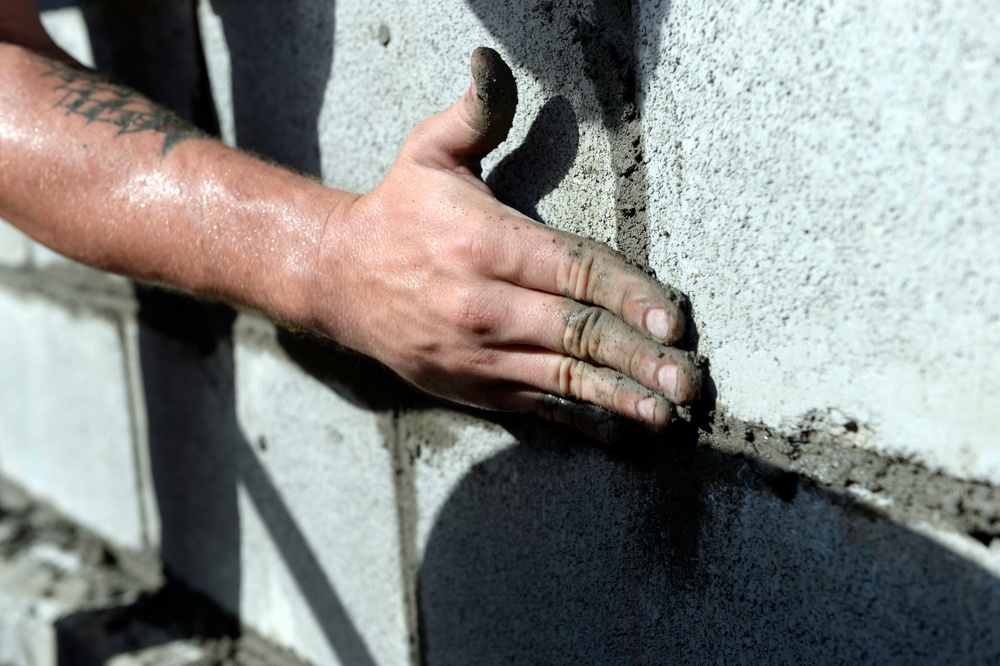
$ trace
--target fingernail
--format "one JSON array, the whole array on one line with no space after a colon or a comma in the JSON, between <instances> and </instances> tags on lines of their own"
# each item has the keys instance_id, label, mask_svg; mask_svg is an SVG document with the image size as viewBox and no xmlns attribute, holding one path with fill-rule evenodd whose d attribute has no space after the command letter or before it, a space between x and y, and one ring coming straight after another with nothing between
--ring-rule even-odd
<instances>
[{"instance_id":1,"label":"fingernail","mask_svg":"<svg viewBox=\"0 0 1000 666\"><path fill-rule=\"evenodd\" d=\"M653 395L640 400L637 404L638 411L641 417L646 421L650 423L655 423L655 417L656 401Z\"/></svg>"},{"instance_id":2,"label":"fingernail","mask_svg":"<svg viewBox=\"0 0 1000 666\"><path fill-rule=\"evenodd\" d=\"M657 375L657 381L663 393L669 397L676 397L677 386L678 382L678 367L671 365L665 365L658 370Z\"/></svg>"},{"instance_id":3,"label":"fingernail","mask_svg":"<svg viewBox=\"0 0 1000 666\"><path fill-rule=\"evenodd\" d=\"M666 310L662 308L655 308L648 311L646 317L646 327L650 334L661 339L665 339L669 333L669 319Z\"/></svg>"}]
</instances>

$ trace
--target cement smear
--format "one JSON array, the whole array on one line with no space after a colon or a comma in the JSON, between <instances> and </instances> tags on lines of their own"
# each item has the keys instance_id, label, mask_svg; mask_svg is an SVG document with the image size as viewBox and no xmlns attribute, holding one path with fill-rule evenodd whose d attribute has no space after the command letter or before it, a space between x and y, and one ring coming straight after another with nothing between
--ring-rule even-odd
<instances>
[{"instance_id":1,"label":"cement smear","mask_svg":"<svg viewBox=\"0 0 1000 666\"><path fill-rule=\"evenodd\" d=\"M583 19L573 19L574 39L580 46L584 59L586 75L594 85L605 128L609 135L612 169L615 176L615 201L616 245L629 259L644 268L648 268L650 242L647 211L650 190L645 161L640 111L637 101L637 84L634 47L635 41L635 27L631 3L614 0L594 0L593 22Z\"/></svg>"},{"instance_id":2,"label":"cement smear","mask_svg":"<svg viewBox=\"0 0 1000 666\"><path fill-rule=\"evenodd\" d=\"M797 426L787 428L785 433L732 418L720 410L703 423L699 445L732 461L747 462L755 473L783 500L791 501L800 488L809 486L830 491L829 496L851 511L858 511L904 524L926 523L966 534L987 546L1000 546L1000 489L987 483L960 479L930 468L918 461L903 456L888 456L866 447L871 436L861 424L851 420L834 420L818 412L807 415Z\"/></svg>"}]
</instances>

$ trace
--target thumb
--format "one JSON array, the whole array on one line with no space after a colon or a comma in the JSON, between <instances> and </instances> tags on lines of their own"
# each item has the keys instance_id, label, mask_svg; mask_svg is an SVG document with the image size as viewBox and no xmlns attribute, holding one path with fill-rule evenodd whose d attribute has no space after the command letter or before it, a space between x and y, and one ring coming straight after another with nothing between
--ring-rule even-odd
<instances>
[{"instance_id":1,"label":"thumb","mask_svg":"<svg viewBox=\"0 0 1000 666\"><path fill-rule=\"evenodd\" d=\"M451 107L421 123L416 136L418 158L436 157L446 162L459 162L479 174L479 161L506 139L512 124L517 104L517 92L516 83L511 70L496 51L487 47L479 47L472 53L471 64L472 84L463 96Z\"/></svg>"}]
</instances>

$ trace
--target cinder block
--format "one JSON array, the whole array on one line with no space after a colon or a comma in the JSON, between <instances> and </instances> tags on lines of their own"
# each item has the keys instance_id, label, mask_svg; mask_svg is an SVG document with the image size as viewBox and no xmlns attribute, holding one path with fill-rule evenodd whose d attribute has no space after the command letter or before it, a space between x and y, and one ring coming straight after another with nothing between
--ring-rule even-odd
<instances>
[{"instance_id":1,"label":"cinder block","mask_svg":"<svg viewBox=\"0 0 1000 666\"><path fill-rule=\"evenodd\" d=\"M976 2L958 2L939 12L926 5L895 13L860 4L831 12L800 4L762 12L707 12L704 3L647 3L638 5L639 86L644 98L643 123L650 180L651 256L658 275L690 295L702 353L709 357L720 403L738 417L795 432L811 410L838 410L875 433L874 444L887 453L912 455L954 474L1000 482L1000 455L995 444L1000 412L1000 301L1000 270L996 262L982 262L983 248L1000 246L996 212L1000 204L1000 153L982 148L1000 143L996 112L1000 83L986 64L1000 57L994 24L983 20Z\"/></svg>"},{"instance_id":2,"label":"cinder block","mask_svg":"<svg viewBox=\"0 0 1000 666\"><path fill-rule=\"evenodd\" d=\"M0 219L0 266L17 267L23 266L29 261L31 253L29 238L4 220Z\"/></svg>"},{"instance_id":3,"label":"cinder block","mask_svg":"<svg viewBox=\"0 0 1000 666\"><path fill-rule=\"evenodd\" d=\"M248 316L237 323L235 348L227 333L199 347L144 326L140 341L149 408L151 461L161 515L163 556L167 569L224 606L269 639L318 664L400 664L409 659L390 442L394 435L389 403L374 404L325 372L313 344L306 345L308 361L280 345L270 324Z\"/></svg>"},{"instance_id":4,"label":"cinder block","mask_svg":"<svg viewBox=\"0 0 1000 666\"><path fill-rule=\"evenodd\" d=\"M20 295L0 289L0 353L4 360L0 365L0 471L113 543L139 549L145 542L132 430L133 426L122 341L122 329L118 321L80 309L72 313L38 296Z\"/></svg>"},{"instance_id":5,"label":"cinder block","mask_svg":"<svg viewBox=\"0 0 1000 666\"><path fill-rule=\"evenodd\" d=\"M405 614L392 453L392 414L383 406L364 404L341 379L313 376L308 365L299 365L278 347L254 342L249 334L239 340L236 350L236 391L239 422L246 438L240 468L239 503L241 510L245 592L240 603L243 621L319 664L396 664L408 661L408 638Z\"/></svg>"},{"instance_id":6,"label":"cinder block","mask_svg":"<svg viewBox=\"0 0 1000 666\"><path fill-rule=\"evenodd\" d=\"M583 52L574 45L572 31L560 31L541 48L532 49L527 63L515 45L503 41L523 31L524 21L510 12L531 9L498 7L505 21L480 25L462 3L451 1L415 6L346 2L336 7L322 3L303 4L289 10L262 2L202 1L199 7L207 64L224 139L306 172L320 174L331 186L365 192L381 182L411 127L455 102L470 84L469 58L475 45L492 45L505 54L519 81L519 108L509 139L484 162L484 175L500 199L553 226L616 244L615 181L607 176L613 159L593 84L580 73L586 68ZM463 40L434 40L441 28L454 25L463 16ZM581 0L563 5L562 12L585 8L590 4ZM531 66L546 62L548 77L539 77ZM267 31L279 31L285 39L266 39ZM301 42L313 45L307 53L296 47Z\"/></svg>"},{"instance_id":7,"label":"cinder block","mask_svg":"<svg viewBox=\"0 0 1000 666\"><path fill-rule=\"evenodd\" d=\"M120 275L96 269L60 254L39 243L30 241L31 264L39 270L48 271L59 275L61 281L69 285L102 285L102 289L120 292L125 291L130 291L130 282L128 278Z\"/></svg>"},{"instance_id":8,"label":"cinder block","mask_svg":"<svg viewBox=\"0 0 1000 666\"><path fill-rule=\"evenodd\" d=\"M609 451L528 428L515 439L493 426L430 411L404 417L400 428L416 456L414 467L420 561L418 591L423 661L429 666L480 663L935 663L990 663L1000 658L1000 552L966 536L892 522L836 493L760 479L741 457L728 458L667 441L654 451Z\"/></svg>"},{"instance_id":9,"label":"cinder block","mask_svg":"<svg viewBox=\"0 0 1000 666\"><path fill-rule=\"evenodd\" d=\"M50 9L41 12L41 19L46 31L57 45L82 64L90 67L94 67L94 61L89 34L82 10L78 7L70 6L56 9Z\"/></svg>"}]
</instances>

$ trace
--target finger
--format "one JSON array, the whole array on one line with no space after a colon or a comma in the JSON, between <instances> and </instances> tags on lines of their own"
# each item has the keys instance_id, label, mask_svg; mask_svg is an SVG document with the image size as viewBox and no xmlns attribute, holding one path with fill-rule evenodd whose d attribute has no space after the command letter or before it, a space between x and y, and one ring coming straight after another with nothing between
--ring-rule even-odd
<instances>
[{"instance_id":1,"label":"finger","mask_svg":"<svg viewBox=\"0 0 1000 666\"><path fill-rule=\"evenodd\" d=\"M675 408L668 400L619 372L606 367L599 367L569 356L536 348L506 347L498 354L493 369L494 377L508 383L523 385L550 395L599 406L621 416L645 424L649 429L659 432L674 418Z\"/></svg>"},{"instance_id":2,"label":"finger","mask_svg":"<svg viewBox=\"0 0 1000 666\"><path fill-rule=\"evenodd\" d=\"M509 209L510 213L484 231L483 246L475 249L475 257L481 261L480 270L495 277L529 288L567 297L573 300L600 306L620 317L630 325L669 345L679 341L684 333L686 323L682 308L686 299L677 291L659 284L605 245L589 239L545 227Z\"/></svg>"},{"instance_id":3,"label":"finger","mask_svg":"<svg viewBox=\"0 0 1000 666\"><path fill-rule=\"evenodd\" d=\"M518 303L518 307L507 308L506 314L509 324L503 330L503 337L498 339L499 343L539 346L594 364L609 367L630 377L677 403L689 403L697 397L701 382L701 372L693 354L663 345L631 326L610 311L598 306L583 304L567 298L511 287L520 293L510 295L508 301Z\"/></svg>"},{"instance_id":4,"label":"finger","mask_svg":"<svg viewBox=\"0 0 1000 666\"><path fill-rule=\"evenodd\" d=\"M462 163L478 171L478 162L506 139L512 124L517 104L516 82L510 69L497 52L487 47L479 47L473 52L470 66L473 82L464 95L448 109L420 123L414 131L413 140L409 147L413 149L413 157L424 160L437 160L450 167L453 162Z\"/></svg>"},{"instance_id":5,"label":"finger","mask_svg":"<svg viewBox=\"0 0 1000 666\"><path fill-rule=\"evenodd\" d=\"M524 389L509 393L501 408L513 412L537 415L549 421L570 427L592 438L610 445L625 445L635 437L635 424L603 408L593 405L577 402L536 391Z\"/></svg>"}]
</instances>

